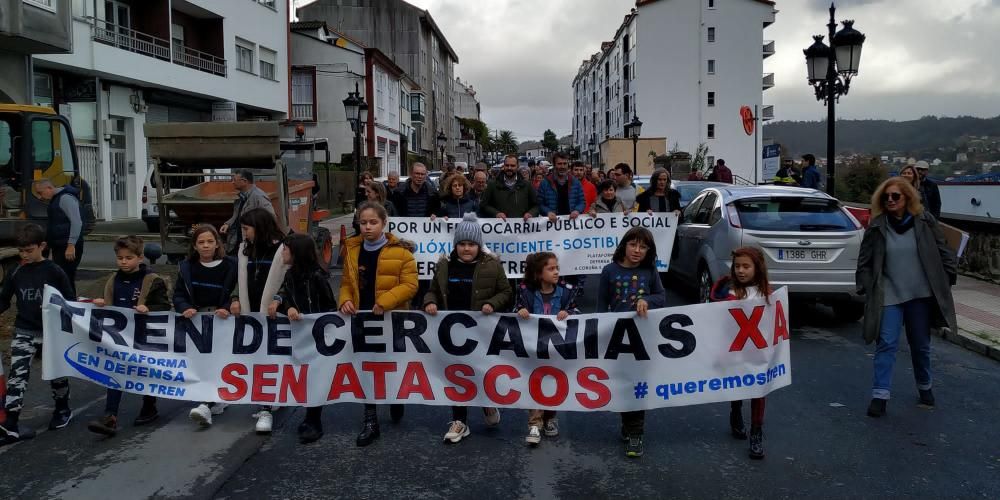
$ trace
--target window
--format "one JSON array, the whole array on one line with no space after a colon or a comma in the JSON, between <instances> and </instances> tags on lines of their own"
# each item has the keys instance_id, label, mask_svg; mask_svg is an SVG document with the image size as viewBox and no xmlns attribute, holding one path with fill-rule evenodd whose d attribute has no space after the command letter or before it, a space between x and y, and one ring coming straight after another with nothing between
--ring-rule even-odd
<instances>
[{"instance_id":1,"label":"window","mask_svg":"<svg viewBox=\"0 0 1000 500\"><path fill-rule=\"evenodd\" d=\"M796 197L788 198L774 197L743 199L734 203L739 215L739 219L744 229L768 231L796 231L827 232L850 231L855 230L855 225L841 209L838 201L822 198L808 198Z\"/></svg>"},{"instance_id":2,"label":"window","mask_svg":"<svg viewBox=\"0 0 1000 500\"><path fill-rule=\"evenodd\" d=\"M254 2L272 9L276 9L276 0L251 0L254 1Z\"/></svg>"},{"instance_id":3,"label":"window","mask_svg":"<svg viewBox=\"0 0 1000 500\"><path fill-rule=\"evenodd\" d=\"M291 119L295 120L316 121L315 92L315 68L308 67L304 68L299 67L292 70L292 108Z\"/></svg>"},{"instance_id":4,"label":"window","mask_svg":"<svg viewBox=\"0 0 1000 500\"><path fill-rule=\"evenodd\" d=\"M276 52L260 46L260 58L259 62L260 66L260 77L270 80L275 80Z\"/></svg>"},{"instance_id":5,"label":"window","mask_svg":"<svg viewBox=\"0 0 1000 500\"><path fill-rule=\"evenodd\" d=\"M708 27L707 32L707 42L712 43L716 41L716 28L714 27Z\"/></svg>"},{"instance_id":6,"label":"window","mask_svg":"<svg viewBox=\"0 0 1000 500\"><path fill-rule=\"evenodd\" d=\"M56 0L23 0L26 4L38 7L54 12L56 11Z\"/></svg>"},{"instance_id":7,"label":"window","mask_svg":"<svg viewBox=\"0 0 1000 500\"><path fill-rule=\"evenodd\" d=\"M173 59L182 61L186 63L184 59L184 42L185 40L184 27L176 24L171 24L171 44L173 52Z\"/></svg>"},{"instance_id":8,"label":"window","mask_svg":"<svg viewBox=\"0 0 1000 500\"><path fill-rule=\"evenodd\" d=\"M51 75L43 73L33 73L33 83L34 105L43 106L53 107L53 94L52 79Z\"/></svg>"},{"instance_id":9,"label":"window","mask_svg":"<svg viewBox=\"0 0 1000 500\"><path fill-rule=\"evenodd\" d=\"M255 44L239 38L236 38L236 68L245 72L254 73L254 62Z\"/></svg>"},{"instance_id":10,"label":"window","mask_svg":"<svg viewBox=\"0 0 1000 500\"><path fill-rule=\"evenodd\" d=\"M75 171L72 151L62 149L69 144L69 140L66 129L60 121L48 118L33 120L31 124L31 141L32 169L46 171L56 163L60 161L63 173Z\"/></svg>"},{"instance_id":11,"label":"window","mask_svg":"<svg viewBox=\"0 0 1000 500\"><path fill-rule=\"evenodd\" d=\"M709 59L707 62L707 73L710 74L715 74L716 70L716 61L713 59Z\"/></svg>"},{"instance_id":12,"label":"window","mask_svg":"<svg viewBox=\"0 0 1000 500\"><path fill-rule=\"evenodd\" d=\"M708 0L708 8L710 9L714 9L715 7L715 0Z\"/></svg>"},{"instance_id":13,"label":"window","mask_svg":"<svg viewBox=\"0 0 1000 500\"><path fill-rule=\"evenodd\" d=\"M712 139L716 138L715 137L715 124L708 124L707 127L707 138Z\"/></svg>"},{"instance_id":14,"label":"window","mask_svg":"<svg viewBox=\"0 0 1000 500\"><path fill-rule=\"evenodd\" d=\"M716 106L715 105L715 99L716 93L714 92L708 92L707 95L707 106L712 107Z\"/></svg>"}]
</instances>

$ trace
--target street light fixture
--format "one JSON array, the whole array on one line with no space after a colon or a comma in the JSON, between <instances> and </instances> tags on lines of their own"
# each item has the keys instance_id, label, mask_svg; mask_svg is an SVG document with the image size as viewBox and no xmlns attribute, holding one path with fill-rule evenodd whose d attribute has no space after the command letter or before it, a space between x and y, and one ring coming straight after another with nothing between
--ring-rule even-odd
<instances>
[{"instance_id":1,"label":"street light fixture","mask_svg":"<svg viewBox=\"0 0 1000 500\"><path fill-rule=\"evenodd\" d=\"M445 157L445 148L447 141L447 137L443 132L443 130L440 130L436 138L438 146L441 152L441 162L439 166L439 170L444 171Z\"/></svg>"},{"instance_id":2,"label":"street light fixture","mask_svg":"<svg viewBox=\"0 0 1000 500\"><path fill-rule=\"evenodd\" d=\"M806 58L809 84L814 87L816 98L827 106L827 193L835 197L835 105L841 96L848 94L852 77L858 74L861 52L866 36L853 28L854 20L843 20L844 27L839 32L835 32L837 25L835 18L835 5L831 3L828 33L831 47L823 43L823 35L813 36L814 43L803 51Z\"/></svg>"},{"instance_id":3,"label":"street light fixture","mask_svg":"<svg viewBox=\"0 0 1000 500\"><path fill-rule=\"evenodd\" d=\"M359 183L361 168L361 133L368 119L368 105L360 95L358 84L356 81L355 86L355 91L348 93L348 97L343 100L346 118L350 125L354 134L355 189Z\"/></svg>"},{"instance_id":4,"label":"street light fixture","mask_svg":"<svg viewBox=\"0 0 1000 500\"><path fill-rule=\"evenodd\" d=\"M593 155L596 144L595 138L593 134L592 134L587 144L588 148L588 162L593 166L594 161L593 160Z\"/></svg>"},{"instance_id":5,"label":"street light fixture","mask_svg":"<svg viewBox=\"0 0 1000 500\"><path fill-rule=\"evenodd\" d=\"M637 143L641 134L642 122L639 120L637 115L633 115L633 118L631 122L625 125L625 135L631 137L633 144L633 162L632 169L634 175L638 172L637 163Z\"/></svg>"}]
</instances>

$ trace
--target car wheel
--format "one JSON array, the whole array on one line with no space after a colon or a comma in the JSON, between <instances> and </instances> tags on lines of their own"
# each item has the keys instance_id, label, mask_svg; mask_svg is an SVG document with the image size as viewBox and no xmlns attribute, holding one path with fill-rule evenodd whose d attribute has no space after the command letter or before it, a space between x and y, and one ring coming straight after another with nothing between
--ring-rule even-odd
<instances>
[{"instance_id":1,"label":"car wheel","mask_svg":"<svg viewBox=\"0 0 1000 500\"><path fill-rule=\"evenodd\" d=\"M856 322L864 316L864 304L862 303L848 300L846 301L839 301L832 304L832 306L834 313L837 318L847 322Z\"/></svg>"},{"instance_id":2,"label":"car wheel","mask_svg":"<svg viewBox=\"0 0 1000 500\"><path fill-rule=\"evenodd\" d=\"M704 265L700 267L698 277L698 303L706 303L711 301L711 291L713 284L710 273Z\"/></svg>"}]
</instances>

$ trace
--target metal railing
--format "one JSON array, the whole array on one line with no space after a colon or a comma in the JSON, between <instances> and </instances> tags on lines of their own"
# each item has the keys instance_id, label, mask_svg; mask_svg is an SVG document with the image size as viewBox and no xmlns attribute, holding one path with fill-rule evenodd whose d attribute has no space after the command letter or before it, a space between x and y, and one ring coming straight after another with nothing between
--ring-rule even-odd
<instances>
[{"instance_id":1,"label":"metal railing","mask_svg":"<svg viewBox=\"0 0 1000 500\"><path fill-rule=\"evenodd\" d=\"M775 42L772 40L764 40L762 49L763 53L763 58L767 59L766 58L770 56L775 54Z\"/></svg>"},{"instance_id":2,"label":"metal railing","mask_svg":"<svg viewBox=\"0 0 1000 500\"><path fill-rule=\"evenodd\" d=\"M92 17L87 19L92 25L92 39L97 42L165 61L171 61L176 64L224 77L227 75L227 64L225 59L185 46L173 46L170 41L120 25Z\"/></svg>"},{"instance_id":3,"label":"metal railing","mask_svg":"<svg viewBox=\"0 0 1000 500\"><path fill-rule=\"evenodd\" d=\"M79 162L80 172L81 178L88 183L91 188L91 198L96 217L101 220L105 217L102 199L98 191L102 183L102 179L100 167L100 152L99 145L95 144L77 144L76 149Z\"/></svg>"},{"instance_id":4,"label":"metal railing","mask_svg":"<svg viewBox=\"0 0 1000 500\"><path fill-rule=\"evenodd\" d=\"M764 91L770 88L774 87L775 84L774 73L764 73L762 80L762 87Z\"/></svg>"}]
</instances>

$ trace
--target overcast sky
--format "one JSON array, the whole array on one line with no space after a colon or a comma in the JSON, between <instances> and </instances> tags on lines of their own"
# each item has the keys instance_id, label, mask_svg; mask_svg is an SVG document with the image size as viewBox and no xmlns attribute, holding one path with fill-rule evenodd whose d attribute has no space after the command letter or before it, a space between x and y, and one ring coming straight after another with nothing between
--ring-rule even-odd
<instances>
[{"instance_id":1,"label":"overcast sky","mask_svg":"<svg viewBox=\"0 0 1000 500\"><path fill-rule=\"evenodd\" d=\"M520 140L538 139L547 127L561 136L571 132L571 83L582 60L598 50L601 41L610 39L635 0L407 0L429 10L460 57L455 74L475 86L488 127L513 130ZM850 93L838 104L838 118L914 119L926 115L950 116L967 115L990 117L1000 115L1000 0L838 0L837 18L856 20L855 28L867 35L862 58L860 75L853 80ZM826 118L825 109L805 82L806 70L802 50L812 43L811 34L826 34L829 0L778 0L776 22L765 30L763 38L776 40L776 54L764 61L765 72L775 72L776 86L764 93L764 103L775 105L776 119L810 120Z\"/></svg>"}]
</instances>

